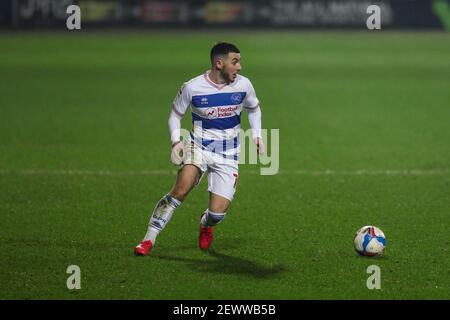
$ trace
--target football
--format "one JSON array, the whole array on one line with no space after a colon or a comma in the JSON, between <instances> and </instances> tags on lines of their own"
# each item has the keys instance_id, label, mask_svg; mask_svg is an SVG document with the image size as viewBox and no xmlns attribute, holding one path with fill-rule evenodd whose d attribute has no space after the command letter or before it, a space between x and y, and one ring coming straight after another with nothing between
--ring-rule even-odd
<instances>
[{"instance_id":1,"label":"football","mask_svg":"<svg viewBox=\"0 0 450 320\"><path fill-rule=\"evenodd\" d=\"M380 255L384 252L386 245L386 240L385 235L382 230L377 227L373 226L364 226L357 231L354 240L354 245L355 249L360 255L365 256L369 256L371 257Z\"/></svg>"}]
</instances>

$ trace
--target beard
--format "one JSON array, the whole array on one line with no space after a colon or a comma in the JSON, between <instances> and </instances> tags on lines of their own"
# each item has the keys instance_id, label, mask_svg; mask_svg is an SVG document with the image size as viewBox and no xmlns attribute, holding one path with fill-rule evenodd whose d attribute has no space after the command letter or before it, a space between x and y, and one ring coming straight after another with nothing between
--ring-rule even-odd
<instances>
[{"instance_id":1,"label":"beard","mask_svg":"<svg viewBox=\"0 0 450 320\"><path fill-rule=\"evenodd\" d=\"M221 70L220 72L221 76L227 83L228 84L234 81L231 76L230 73L224 70Z\"/></svg>"}]
</instances>

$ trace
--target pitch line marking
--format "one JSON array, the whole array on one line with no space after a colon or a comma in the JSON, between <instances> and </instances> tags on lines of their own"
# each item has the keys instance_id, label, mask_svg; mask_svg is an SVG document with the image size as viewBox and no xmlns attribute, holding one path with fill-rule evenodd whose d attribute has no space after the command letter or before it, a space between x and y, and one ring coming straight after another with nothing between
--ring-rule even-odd
<instances>
[{"instance_id":1,"label":"pitch line marking","mask_svg":"<svg viewBox=\"0 0 450 320\"><path fill-rule=\"evenodd\" d=\"M343 176L350 175L363 176L367 175L382 176L427 176L446 175L450 174L450 169L439 169L421 170L417 169L407 170L371 170L367 169L353 170L334 170L329 169L325 170L282 170L276 175L291 175L324 176ZM8 175L12 174L25 175L63 175L86 176L92 175L95 176L147 176L176 175L177 170L128 170L122 171L104 170L60 169L56 170L38 169L6 170L0 169L0 175ZM261 172L254 170L241 170L239 174L248 174L259 175Z\"/></svg>"}]
</instances>

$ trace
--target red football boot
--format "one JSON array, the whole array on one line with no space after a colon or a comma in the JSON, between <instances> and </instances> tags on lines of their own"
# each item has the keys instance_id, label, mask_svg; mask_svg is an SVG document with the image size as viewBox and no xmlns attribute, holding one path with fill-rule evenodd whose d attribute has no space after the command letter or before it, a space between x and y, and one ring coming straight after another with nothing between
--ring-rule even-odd
<instances>
[{"instance_id":1,"label":"red football boot","mask_svg":"<svg viewBox=\"0 0 450 320\"><path fill-rule=\"evenodd\" d=\"M199 246L201 250L207 250L211 246L213 239L213 227L208 227L200 226L199 239Z\"/></svg>"},{"instance_id":2,"label":"red football boot","mask_svg":"<svg viewBox=\"0 0 450 320\"><path fill-rule=\"evenodd\" d=\"M151 250L153 246L153 245L151 240L145 240L147 241L143 241L138 245L136 246L134 250L136 256L137 255L146 256Z\"/></svg>"}]
</instances>

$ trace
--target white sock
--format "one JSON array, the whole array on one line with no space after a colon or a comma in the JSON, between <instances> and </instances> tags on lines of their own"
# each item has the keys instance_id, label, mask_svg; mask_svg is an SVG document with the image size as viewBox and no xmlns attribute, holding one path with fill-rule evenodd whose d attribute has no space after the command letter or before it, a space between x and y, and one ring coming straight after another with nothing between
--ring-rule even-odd
<instances>
[{"instance_id":1,"label":"white sock","mask_svg":"<svg viewBox=\"0 0 450 320\"><path fill-rule=\"evenodd\" d=\"M156 239L156 238L159 233L159 231L158 230L151 227L149 227L146 234L144 238L144 241L148 240L152 240L151 241L154 246Z\"/></svg>"},{"instance_id":2,"label":"white sock","mask_svg":"<svg viewBox=\"0 0 450 320\"><path fill-rule=\"evenodd\" d=\"M227 213L219 213L213 212L208 209L207 209L203 215L201 219L201 225L204 227L214 226L220 223L224 218L226 214Z\"/></svg>"},{"instance_id":3,"label":"white sock","mask_svg":"<svg viewBox=\"0 0 450 320\"><path fill-rule=\"evenodd\" d=\"M181 203L181 202L168 194L158 202L158 203L154 209L151 217L149 223L147 232L144 238L144 241L151 240L154 246L156 239L157 235L163 230L171 218L174 211Z\"/></svg>"}]
</instances>

